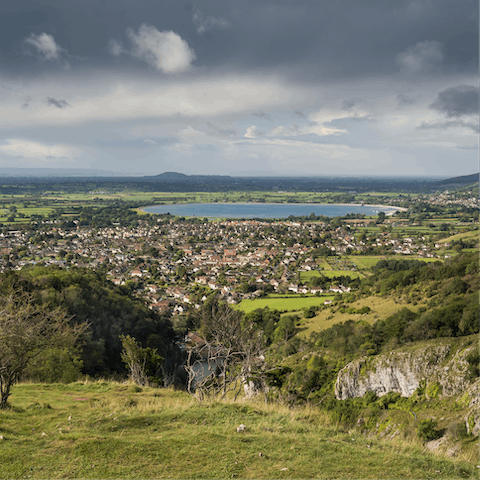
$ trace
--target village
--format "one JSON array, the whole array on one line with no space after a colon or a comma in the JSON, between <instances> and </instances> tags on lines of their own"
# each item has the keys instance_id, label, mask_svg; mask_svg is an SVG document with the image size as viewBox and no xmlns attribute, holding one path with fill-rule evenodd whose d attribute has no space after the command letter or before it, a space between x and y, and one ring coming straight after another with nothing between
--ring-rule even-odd
<instances>
[{"instance_id":1,"label":"village","mask_svg":"<svg viewBox=\"0 0 480 480\"><path fill-rule=\"evenodd\" d=\"M327 286L299 280L301 272L315 271L322 272L321 259L328 258L335 270L356 272L356 265L349 259L351 255L401 255L419 258L436 258L441 245L425 236L410 237L393 232L398 225L394 217L376 229L375 219L333 220L329 222L262 221L258 220L189 221L159 216L153 223L141 220L136 228L117 225L106 228L77 227L68 229L56 227L54 222L34 232L11 231L0 234L0 270L19 269L29 265L55 265L61 268L83 267L102 271L113 284L126 286L138 296L144 298L150 309L164 313L181 314L200 306L213 290L231 305L271 293L317 295L350 292L348 275L343 283L331 275Z\"/></svg>"}]
</instances>

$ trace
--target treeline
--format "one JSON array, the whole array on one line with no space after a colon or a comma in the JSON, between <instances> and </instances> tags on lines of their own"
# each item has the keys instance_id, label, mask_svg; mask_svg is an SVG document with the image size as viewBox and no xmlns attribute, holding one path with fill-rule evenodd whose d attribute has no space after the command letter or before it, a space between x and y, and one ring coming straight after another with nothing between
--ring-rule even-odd
<instances>
[{"instance_id":1,"label":"treeline","mask_svg":"<svg viewBox=\"0 0 480 480\"><path fill-rule=\"evenodd\" d=\"M85 374L93 377L112 376L124 376L126 372L121 356L122 347L120 335L131 335L144 347L155 349L165 360L159 367L156 377L163 378L167 383L174 381L177 369L182 363L182 354L176 343L176 337L169 318L149 310L142 301L133 297L127 288L113 285L105 276L91 270L73 268L68 271L54 267L35 267L16 272L11 271L0 276L0 291L5 295L12 291L24 291L33 295L35 301L46 309L62 307L71 318L71 322L78 323L87 322L89 327L78 343L74 351L49 351L47 355L40 358L30 370L31 375L42 381L71 381L76 375ZM64 366L61 370L55 366L60 364Z\"/></svg>"}]
</instances>

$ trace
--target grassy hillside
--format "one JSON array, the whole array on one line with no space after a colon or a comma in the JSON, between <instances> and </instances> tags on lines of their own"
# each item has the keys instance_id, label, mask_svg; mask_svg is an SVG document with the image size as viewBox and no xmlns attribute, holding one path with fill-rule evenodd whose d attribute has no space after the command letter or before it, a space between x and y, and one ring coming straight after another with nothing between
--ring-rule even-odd
<instances>
[{"instance_id":1,"label":"grassy hillside","mask_svg":"<svg viewBox=\"0 0 480 480\"><path fill-rule=\"evenodd\" d=\"M428 453L417 439L387 440L363 437L353 430L346 431L329 421L325 414L316 409L301 407L290 409L278 404L252 403L199 403L185 393L162 389L141 389L135 385L106 382L65 384L19 384L14 389L10 410L0 412L0 478L340 478L345 479L372 478L477 478L477 467L459 459L448 459ZM236 432L239 424L247 426L244 432Z\"/></svg>"},{"instance_id":2,"label":"grassy hillside","mask_svg":"<svg viewBox=\"0 0 480 480\"><path fill-rule=\"evenodd\" d=\"M344 322L350 319L357 321L363 321L372 324L379 319L387 317L409 304L400 302L397 298L389 297L368 296L347 304L348 306L358 310L366 306L370 308L370 312L363 314L353 314L349 313L347 308L343 313L338 307L332 307L324 306L313 318L305 318L301 320L299 335L303 338L307 339L311 333L320 331L330 327L337 323ZM412 309L417 310L421 308L424 304L418 304Z\"/></svg>"}]
</instances>

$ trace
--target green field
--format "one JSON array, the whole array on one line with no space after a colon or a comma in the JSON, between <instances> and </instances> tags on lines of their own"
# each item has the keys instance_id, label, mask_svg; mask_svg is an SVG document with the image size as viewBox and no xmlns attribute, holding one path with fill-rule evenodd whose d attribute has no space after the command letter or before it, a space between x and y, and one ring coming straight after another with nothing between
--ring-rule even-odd
<instances>
[{"instance_id":1,"label":"green field","mask_svg":"<svg viewBox=\"0 0 480 480\"><path fill-rule=\"evenodd\" d=\"M319 257L321 258L317 258L316 261L319 267L325 271L326 270L332 270L332 268L328 262L325 258Z\"/></svg>"},{"instance_id":2,"label":"green field","mask_svg":"<svg viewBox=\"0 0 480 480\"><path fill-rule=\"evenodd\" d=\"M293 409L281 404L249 401L200 403L186 393L167 389L140 388L135 385L102 381L70 384L21 384L15 387L11 399L12 409L0 411L0 474L0 478L139 479L167 478L180 479L246 478L389 479L476 478L478 474L475 464L426 452L420 441L414 437L389 440L363 436L356 429L345 429L330 421L326 414L317 409L298 406ZM412 422L409 412L391 411L395 421ZM238 433L237 428L241 423L246 426L245 431ZM427 415L419 413L419 419Z\"/></svg>"},{"instance_id":3,"label":"green field","mask_svg":"<svg viewBox=\"0 0 480 480\"><path fill-rule=\"evenodd\" d=\"M329 270L319 271L313 270L315 271L304 271L300 272L300 281L303 283L308 283L313 277L317 277L324 276L330 278L344 276L352 278L352 279L362 277L360 273L347 270Z\"/></svg>"},{"instance_id":4,"label":"green field","mask_svg":"<svg viewBox=\"0 0 480 480\"><path fill-rule=\"evenodd\" d=\"M325 301L333 299L333 295L319 296L308 296L294 295L290 296L285 296L271 297L248 300L244 300L235 306L247 314L256 309L268 307L273 310L274 309L281 311L292 311L299 310L313 306L323 305Z\"/></svg>"}]
</instances>

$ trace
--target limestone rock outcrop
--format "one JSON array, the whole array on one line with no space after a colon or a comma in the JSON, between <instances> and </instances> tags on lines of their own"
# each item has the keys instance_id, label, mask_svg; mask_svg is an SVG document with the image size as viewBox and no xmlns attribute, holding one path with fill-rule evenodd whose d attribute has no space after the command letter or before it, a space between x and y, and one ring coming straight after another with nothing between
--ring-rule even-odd
<instances>
[{"instance_id":1,"label":"limestone rock outcrop","mask_svg":"<svg viewBox=\"0 0 480 480\"><path fill-rule=\"evenodd\" d=\"M362 396L369 391L375 392L378 396L382 396L389 392L397 392L406 397L411 396L418 387L423 387L426 397L456 397L455 403L464 408L465 414L464 419L468 434L479 435L480 431L480 378L472 382L467 374L468 364L466 357L478 347L478 336L467 337L452 339L440 339L432 341L426 346L420 347L414 345L395 350L387 354L377 356L363 357L351 362L339 372L335 387L336 398L340 400Z\"/></svg>"},{"instance_id":2,"label":"limestone rock outcrop","mask_svg":"<svg viewBox=\"0 0 480 480\"><path fill-rule=\"evenodd\" d=\"M411 346L402 348L383 355L363 357L351 362L339 372L335 387L335 394L337 399L353 398L363 396L367 391L372 391L381 396L389 392L397 392L406 397L411 396L420 385L425 387L427 396L453 396L462 394L471 384L466 375L468 364L465 357L478 346L471 344L466 347L456 340L449 343L446 338L443 342L435 341L424 347Z\"/></svg>"}]
</instances>

